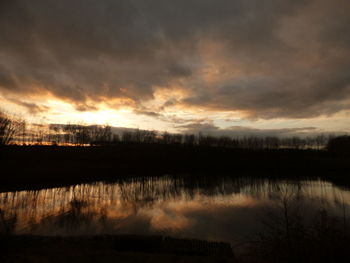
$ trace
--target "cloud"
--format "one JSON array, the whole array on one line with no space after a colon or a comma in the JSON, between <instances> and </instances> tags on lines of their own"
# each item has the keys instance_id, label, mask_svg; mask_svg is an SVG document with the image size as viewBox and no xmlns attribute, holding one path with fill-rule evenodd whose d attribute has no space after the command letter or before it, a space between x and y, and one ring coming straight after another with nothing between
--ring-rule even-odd
<instances>
[{"instance_id":1,"label":"cloud","mask_svg":"<svg viewBox=\"0 0 350 263\"><path fill-rule=\"evenodd\" d=\"M92 103L117 98L133 101L137 106L152 99L159 88L175 87L186 91L187 97L171 101L171 104L221 111L241 111L251 118L308 118L332 114L350 107L350 48L349 19L350 3L346 0L340 0L335 4L325 0L290 0L286 1L272 0L267 1L187 0L172 1L168 0L106 0L102 1L84 0L69 1L39 0L35 1L14 0L0 2L0 91L6 94L20 96L37 93L48 93L72 103L79 111L93 110ZM157 108L142 111L135 105L135 112L157 117L163 109Z\"/></svg>"},{"instance_id":2,"label":"cloud","mask_svg":"<svg viewBox=\"0 0 350 263\"><path fill-rule=\"evenodd\" d=\"M137 114L153 117L156 117L157 118L161 116L159 113L151 111L143 111L137 110L133 112Z\"/></svg>"},{"instance_id":3,"label":"cloud","mask_svg":"<svg viewBox=\"0 0 350 263\"><path fill-rule=\"evenodd\" d=\"M218 136L241 137L245 137L249 136L258 137L274 136L279 137L306 136L310 136L317 135L323 132L314 127L289 128L279 129L260 129L242 126L233 126L225 128L220 128L213 124L213 122L207 121L201 121L199 122L194 122L187 124L177 126L181 132L191 134L196 134L201 133L205 135Z\"/></svg>"},{"instance_id":4,"label":"cloud","mask_svg":"<svg viewBox=\"0 0 350 263\"><path fill-rule=\"evenodd\" d=\"M45 112L49 110L50 108L44 105L37 105L39 104L24 101L15 99L11 98L13 99L8 99L8 101L9 101L23 107L27 109L27 111L31 114L35 114Z\"/></svg>"}]
</instances>

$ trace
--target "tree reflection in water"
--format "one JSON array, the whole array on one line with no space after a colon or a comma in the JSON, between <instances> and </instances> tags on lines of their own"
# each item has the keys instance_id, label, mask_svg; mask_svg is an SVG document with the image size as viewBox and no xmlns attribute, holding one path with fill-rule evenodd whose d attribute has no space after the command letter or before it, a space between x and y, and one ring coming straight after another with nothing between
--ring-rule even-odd
<instances>
[{"instance_id":1,"label":"tree reflection in water","mask_svg":"<svg viewBox=\"0 0 350 263\"><path fill-rule=\"evenodd\" d=\"M326 209L331 215L348 217L350 195L348 191L323 181L301 181L261 179L249 177L236 178L222 177L201 178L164 176L160 177L134 178L111 183L101 182L49 189L0 193L0 228L2 232L20 234L26 233L48 235L70 235L114 233L147 234L169 234L174 236L229 241L233 242L241 239L248 238L250 234L255 233L261 228L261 223L267 210L283 217L288 218L293 209L286 200L292 198L299 208L306 212L302 215L308 216L322 208ZM273 222L276 218L271 217L269 223Z\"/></svg>"}]
</instances>

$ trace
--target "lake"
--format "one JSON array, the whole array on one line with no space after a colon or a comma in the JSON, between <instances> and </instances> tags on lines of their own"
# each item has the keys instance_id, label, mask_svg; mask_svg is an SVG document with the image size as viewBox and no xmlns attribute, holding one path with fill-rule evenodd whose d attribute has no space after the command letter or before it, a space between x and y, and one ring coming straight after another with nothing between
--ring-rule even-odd
<instances>
[{"instance_id":1,"label":"lake","mask_svg":"<svg viewBox=\"0 0 350 263\"><path fill-rule=\"evenodd\" d=\"M0 226L2 231L15 234L58 235L124 234L159 235L166 235L175 237L204 239L216 241L226 241L237 247L254 238L268 228L285 220L286 210L289 217L311 223L317 221L320 214L326 213L345 222L349 216L350 194L349 189L335 185L329 182L320 180L276 180L248 177L235 178L227 177L212 177L168 176L139 178L110 182L99 182L56 188L28 191L6 192L0 193Z\"/></svg>"}]
</instances>

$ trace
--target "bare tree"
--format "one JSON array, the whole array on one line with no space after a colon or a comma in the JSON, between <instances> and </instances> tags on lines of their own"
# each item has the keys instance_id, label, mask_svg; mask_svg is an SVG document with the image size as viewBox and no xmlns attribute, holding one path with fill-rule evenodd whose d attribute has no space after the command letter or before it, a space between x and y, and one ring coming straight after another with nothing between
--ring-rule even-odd
<instances>
[{"instance_id":1,"label":"bare tree","mask_svg":"<svg viewBox=\"0 0 350 263\"><path fill-rule=\"evenodd\" d=\"M15 120L17 119L11 117L0 111L0 145L7 145L11 143L17 136L18 138L16 139L22 139L19 137L23 137L23 134L20 134L25 132L25 121L23 120Z\"/></svg>"}]
</instances>

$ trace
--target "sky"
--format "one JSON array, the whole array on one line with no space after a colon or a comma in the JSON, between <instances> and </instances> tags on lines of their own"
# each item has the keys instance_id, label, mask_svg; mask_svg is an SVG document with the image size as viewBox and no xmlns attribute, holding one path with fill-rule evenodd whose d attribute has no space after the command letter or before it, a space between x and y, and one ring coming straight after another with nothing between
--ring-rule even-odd
<instances>
[{"instance_id":1,"label":"sky","mask_svg":"<svg viewBox=\"0 0 350 263\"><path fill-rule=\"evenodd\" d=\"M282 136L329 133L349 133L350 127L350 0L344 0L175 0L35 0L1 0L0 8L0 109L36 123L62 123L73 122L91 124L108 124L114 126L177 132L201 132L215 134L267 134Z\"/></svg>"}]
</instances>

